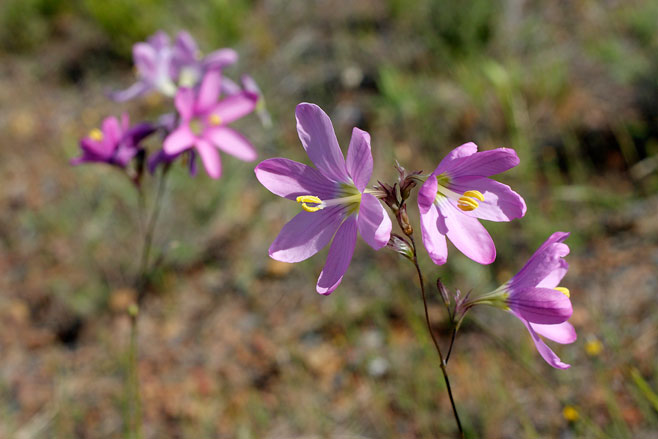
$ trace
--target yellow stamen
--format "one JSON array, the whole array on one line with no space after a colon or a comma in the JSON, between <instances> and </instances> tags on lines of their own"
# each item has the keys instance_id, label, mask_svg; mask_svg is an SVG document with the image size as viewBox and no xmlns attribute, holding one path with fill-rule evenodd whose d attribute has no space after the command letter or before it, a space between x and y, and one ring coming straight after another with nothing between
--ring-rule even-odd
<instances>
[{"instance_id":1,"label":"yellow stamen","mask_svg":"<svg viewBox=\"0 0 658 439\"><path fill-rule=\"evenodd\" d=\"M209 117L209 121L211 125L216 126L217 126L221 125L222 121L221 117L216 114L211 114Z\"/></svg>"},{"instance_id":2,"label":"yellow stamen","mask_svg":"<svg viewBox=\"0 0 658 439\"><path fill-rule=\"evenodd\" d=\"M598 339L588 340L585 346L585 350L588 355L591 356L596 356L600 355L603 350L603 345Z\"/></svg>"},{"instance_id":3,"label":"yellow stamen","mask_svg":"<svg viewBox=\"0 0 658 439\"><path fill-rule=\"evenodd\" d=\"M459 198L457 206L463 211L470 211L474 210L479 207L478 201L484 201L484 197L482 193L476 190L468 190Z\"/></svg>"},{"instance_id":4,"label":"yellow stamen","mask_svg":"<svg viewBox=\"0 0 658 439\"><path fill-rule=\"evenodd\" d=\"M89 134L89 137L93 140L98 141L102 141L103 139L103 134L99 129L95 128L96 129L91 130Z\"/></svg>"},{"instance_id":5,"label":"yellow stamen","mask_svg":"<svg viewBox=\"0 0 658 439\"><path fill-rule=\"evenodd\" d=\"M297 202L302 204L303 209L308 212L317 212L325 207L321 205L322 201L319 197L310 195L305 195L303 196L298 196L296 199ZM307 203L317 204L317 206L309 206Z\"/></svg>"},{"instance_id":6,"label":"yellow stamen","mask_svg":"<svg viewBox=\"0 0 658 439\"><path fill-rule=\"evenodd\" d=\"M570 293L569 289L568 289L564 287L556 287L555 289L560 292L567 296L569 299L570 297Z\"/></svg>"}]
</instances>

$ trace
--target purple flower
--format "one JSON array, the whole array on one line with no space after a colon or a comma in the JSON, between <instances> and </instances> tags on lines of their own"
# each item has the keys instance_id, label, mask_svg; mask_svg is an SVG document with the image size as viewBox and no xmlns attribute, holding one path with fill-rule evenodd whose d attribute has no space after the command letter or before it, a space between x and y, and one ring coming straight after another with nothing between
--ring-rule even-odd
<instances>
[{"instance_id":1,"label":"purple flower","mask_svg":"<svg viewBox=\"0 0 658 439\"><path fill-rule=\"evenodd\" d=\"M218 101L222 78L219 72L211 71L205 74L198 92L191 88L181 88L176 95L175 104L181 119L180 125L164 139L163 150L167 155L174 156L194 147L196 151L200 156L208 175L215 179L221 177L221 161L217 148L244 161L253 161L257 155L253 147L247 139L227 125L253 111L257 103L258 97L250 92L241 92Z\"/></svg>"},{"instance_id":2,"label":"purple flower","mask_svg":"<svg viewBox=\"0 0 658 439\"><path fill-rule=\"evenodd\" d=\"M487 304L508 310L523 322L529 332L538 351L544 360L553 367L560 369L570 368L544 342L539 336L543 336L558 343L565 344L574 342L577 338L575 330L571 324L566 321L572 314L569 289L558 286L568 270L568 263L563 259L569 252L569 247L563 242L570 234L562 232L556 232L549 237L530 258L522 269L510 280L494 291L478 298L472 299L468 305Z\"/></svg>"},{"instance_id":3,"label":"purple flower","mask_svg":"<svg viewBox=\"0 0 658 439\"><path fill-rule=\"evenodd\" d=\"M316 288L318 293L328 295L338 287L351 261L358 233L375 251L385 246L389 240L392 224L383 207L366 186L371 176L373 165L369 134L357 128L353 129L346 160L341 152L330 118L315 104L301 103L296 107L297 130L302 144L315 168L285 158L276 158L263 161L254 169L258 180L272 193L301 203L303 210L286 224L270 247L269 254L273 259L290 263L302 261L312 256L328 244L333 239L324 268L319 277Z\"/></svg>"},{"instance_id":4,"label":"purple flower","mask_svg":"<svg viewBox=\"0 0 658 439\"><path fill-rule=\"evenodd\" d=\"M135 155L140 151L139 142L154 131L154 127L146 123L141 123L131 127L128 116L124 113L120 121L115 117L111 116L103 120L101 129L93 129L86 138L81 139L80 144L82 155L70 161L72 165L94 162L106 163L124 168Z\"/></svg>"},{"instance_id":5,"label":"purple flower","mask_svg":"<svg viewBox=\"0 0 658 439\"><path fill-rule=\"evenodd\" d=\"M156 90L168 96L175 96L178 86L195 86L207 71L221 69L237 61L237 53L231 49L223 49L213 52L201 60L196 43L188 32L179 32L173 47L168 35L161 30L144 42L137 43L133 47L133 57L139 80L126 90L115 92L110 95L115 101L125 101L141 95L152 90Z\"/></svg>"},{"instance_id":6,"label":"purple flower","mask_svg":"<svg viewBox=\"0 0 658 439\"><path fill-rule=\"evenodd\" d=\"M496 221L507 221L524 216L526 211L526 206L522 197L505 185L486 177L503 172L517 165L519 160L514 150L505 148L477 152L477 146L473 143L467 143L456 148L444 158L422 186L418 195L418 204L421 216L422 240L434 264L443 265L447 259L447 250L446 237L466 256L481 264L490 264L495 260L496 252L493 240L477 219Z\"/></svg>"},{"instance_id":7,"label":"purple flower","mask_svg":"<svg viewBox=\"0 0 658 439\"><path fill-rule=\"evenodd\" d=\"M264 97L258 85L252 77L248 75L243 75L241 78L242 87L235 82L227 78L223 78L222 83L222 92L229 96L240 92L243 90L253 93L259 96L259 100L255 111L263 126L268 128L272 126L272 121L271 116L267 109Z\"/></svg>"}]
</instances>

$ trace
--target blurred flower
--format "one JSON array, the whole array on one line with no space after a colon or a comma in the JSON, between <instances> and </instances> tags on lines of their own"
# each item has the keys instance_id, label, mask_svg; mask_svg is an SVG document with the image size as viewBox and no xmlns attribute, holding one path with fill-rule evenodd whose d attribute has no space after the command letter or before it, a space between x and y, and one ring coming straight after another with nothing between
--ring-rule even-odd
<instances>
[{"instance_id":1,"label":"blurred flower","mask_svg":"<svg viewBox=\"0 0 658 439\"><path fill-rule=\"evenodd\" d=\"M578 411L575 407L571 405L568 405L564 407L563 411L563 415L564 419L570 422L574 422L578 420L580 416Z\"/></svg>"},{"instance_id":2,"label":"blurred flower","mask_svg":"<svg viewBox=\"0 0 658 439\"><path fill-rule=\"evenodd\" d=\"M594 338L595 339L588 340L585 345L585 350L587 354L588 355L593 357L596 356L600 355L603 350L603 345L598 339Z\"/></svg>"},{"instance_id":3,"label":"blurred flower","mask_svg":"<svg viewBox=\"0 0 658 439\"><path fill-rule=\"evenodd\" d=\"M538 351L545 361L555 368L562 369L570 368L568 364L562 362L559 358L544 342L539 336L543 336L558 343L565 344L574 342L577 337L574 327L566 321L572 315L572 307L569 296L569 290L558 286L568 269L568 263L563 259L569 252L569 247L563 242L570 234L562 232L556 232L549 237L530 258L522 269L510 280L491 293L469 300L465 303L466 307L482 304L498 307L509 311L523 322L529 332Z\"/></svg>"},{"instance_id":4,"label":"blurred flower","mask_svg":"<svg viewBox=\"0 0 658 439\"><path fill-rule=\"evenodd\" d=\"M219 153L215 147L244 161L250 161L255 159L257 155L252 145L241 134L226 125L248 114L254 110L258 99L257 95L247 92L242 92L218 101L222 78L219 72L212 71L205 74L200 87L197 91L191 88L182 88L176 93L175 104L181 119L179 126L165 138L163 145L163 152L170 156L175 156L194 147L200 156L208 175L215 179L221 176L221 162Z\"/></svg>"},{"instance_id":5,"label":"blurred flower","mask_svg":"<svg viewBox=\"0 0 658 439\"><path fill-rule=\"evenodd\" d=\"M222 92L229 96L235 94L242 92L244 90L255 94L259 96L259 99L255 111L264 127L269 128L272 126L271 116L266 107L266 103L263 95L259 87L253 78L248 75L243 75L241 79L242 87L228 78L223 78L222 85Z\"/></svg>"},{"instance_id":6,"label":"blurred flower","mask_svg":"<svg viewBox=\"0 0 658 439\"><path fill-rule=\"evenodd\" d=\"M120 121L115 117L111 116L103 120L101 129L93 129L88 136L81 139L80 144L82 155L70 161L72 165L94 162L103 162L123 168L140 152L139 143L156 129L148 123L137 124L131 127L128 115L124 113Z\"/></svg>"},{"instance_id":7,"label":"blurred flower","mask_svg":"<svg viewBox=\"0 0 658 439\"><path fill-rule=\"evenodd\" d=\"M333 239L324 268L319 277L316 287L318 293L328 295L338 287L351 261L358 232L367 243L376 250L385 246L389 240L392 224L383 207L366 186L371 177L373 164L369 134L357 128L353 129L346 160L341 151L330 119L316 104L301 103L296 107L297 130L302 144L316 168L283 158L276 158L263 161L254 169L258 180L272 193L301 203L303 210L286 224L270 247L269 254L274 259L289 263L305 260L319 251Z\"/></svg>"},{"instance_id":8,"label":"blurred flower","mask_svg":"<svg viewBox=\"0 0 658 439\"><path fill-rule=\"evenodd\" d=\"M473 143L467 143L455 149L445 157L419 190L418 203L421 215L421 225L423 242L433 262L438 265L444 264L447 259L446 236L466 256L481 264L490 264L495 260L496 252L493 241L487 231L479 222L477 218L493 221L507 221L524 216L526 211L526 206L522 197L505 185L486 177L503 172L517 165L519 160L514 150L505 148L477 152L477 146Z\"/></svg>"},{"instance_id":9,"label":"blurred flower","mask_svg":"<svg viewBox=\"0 0 658 439\"><path fill-rule=\"evenodd\" d=\"M136 43L133 47L133 57L139 80L126 90L111 93L110 97L117 101L124 101L134 98L152 90L156 90L167 96L175 96L178 86L189 87L196 86L206 72L212 70L219 70L236 62L238 57L237 53L231 49L221 49L201 58L195 41L188 32L178 32L173 47L168 35L162 31L158 31L145 42Z\"/></svg>"}]
</instances>

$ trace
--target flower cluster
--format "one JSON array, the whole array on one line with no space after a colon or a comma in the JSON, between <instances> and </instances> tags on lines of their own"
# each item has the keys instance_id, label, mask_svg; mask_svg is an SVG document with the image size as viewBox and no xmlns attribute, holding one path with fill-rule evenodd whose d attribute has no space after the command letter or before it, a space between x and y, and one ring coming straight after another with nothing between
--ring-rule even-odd
<instances>
[{"instance_id":1,"label":"flower cluster","mask_svg":"<svg viewBox=\"0 0 658 439\"><path fill-rule=\"evenodd\" d=\"M388 246L416 263L415 244L403 236L392 233L392 222L380 201L384 202L394 214L404 234L411 239L413 229L406 212L406 200L417 183L422 183L417 196L419 210L422 241L432 261L438 265L446 264L448 254L447 240L470 259L481 264L490 264L495 260L496 250L492 238L479 220L506 222L526 215L525 200L509 187L490 178L519 165L519 159L515 151L506 147L481 152L473 142L461 145L448 154L428 176L418 172L408 173L398 166L400 177L394 185L381 184L372 188L367 187L373 171L370 134L357 128L353 129L346 158L341 151L330 118L316 105L302 102L296 109L297 129L300 140L314 167L283 158L266 159L255 168L256 177L271 193L298 202L302 210L285 225L270 247L269 254L274 259L285 262L298 262L311 257L331 242L326 262L315 287L318 293L328 295L338 287L351 261L358 234L375 250ZM560 343L572 343L576 337L573 327L567 321L572 311L568 289L557 286L567 271L567 263L562 258L568 254L568 247L563 242L569 234L556 232L540 248L517 275L495 291L475 298L463 297L456 300L455 311L462 317L473 306L485 304L505 309L521 320L527 328L541 356L554 368L569 368L548 348L539 335Z\"/></svg>"},{"instance_id":2,"label":"flower cluster","mask_svg":"<svg viewBox=\"0 0 658 439\"><path fill-rule=\"evenodd\" d=\"M174 99L175 112L162 115L156 122L142 122L131 126L127 115L123 115L120 121L113 117L108 117L103 121L101 129L94 129L79 142L83 155L72 160L73 165L94 162L107 163L125 170L138 186L145 165L152 174L161 165L166 166L185 153L189 157L190 174L196 174L196 156L199 156L208 175L215 179L221 176L220 150L244 161L253 161L256 157L255 149L244 136L227 125L255 111L266 125L270 123L259 88L250 76L244 75L241 86L225 76L223 69L238 61L238 54L232 49L221 49L202 57L196 43L188 32L179 32L173 43L165 32L159 31L146 41L135 44L133 48L133 57L138 78L137 82L125 90L110 93L110 97L117 101L125 101L143 95L148 92L157 92ZM164 139L162 148L149 154L143 144L144 139L159 131ZM129 169L131 162L136 166Z\"/></svg>"}]
</instances>

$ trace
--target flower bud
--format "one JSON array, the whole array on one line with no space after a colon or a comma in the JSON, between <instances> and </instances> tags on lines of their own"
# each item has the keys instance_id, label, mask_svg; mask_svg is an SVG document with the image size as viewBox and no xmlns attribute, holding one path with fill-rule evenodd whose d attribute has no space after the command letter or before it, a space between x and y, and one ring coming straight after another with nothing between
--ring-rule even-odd
<instances>
[{"instance_id":1,"label":"flower bud","mask_svg":"<svg viewBox=\"0 0 658 439\"><path fill-rule=\"evenodd\" d=\"M402 237L396 234L392 234L387 245L387 246L408 259L413 261L413 251L411 245Z\"/></svg>"}]
</instances>

